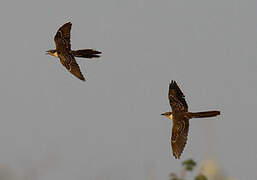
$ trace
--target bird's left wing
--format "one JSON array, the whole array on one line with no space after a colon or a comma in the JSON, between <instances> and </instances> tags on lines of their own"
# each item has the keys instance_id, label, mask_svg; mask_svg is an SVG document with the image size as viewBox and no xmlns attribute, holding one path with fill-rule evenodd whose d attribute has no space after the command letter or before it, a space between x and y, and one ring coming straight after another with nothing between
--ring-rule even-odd
<instances>
[{"instance_id":1,"label":"bird's left wing","mask_svg":"<svg viewBox=\"0 0 257 180\"><path fill-rule=\"evenodd\" d=\"M60 48L62 50L66 50L70 51L71 50L70 37L70 33L72 24L73 23L69 22L65 24L59 28L54 38L56 46L56 47L57 52Z\"/></svg>"},{"instance_id":2,"label":"bird's left wing","mask_svg":"<svg viewBox=\"0 0 257 180\"><path fill-rule=\"evenodd\" d=\"M171 81L170 85L169 86L169 91L168 98L169 96L170 105L172 109L172 111L177 112L187 112L188 110L188 106L186 102L184 94L182 92L175 81Z\"/></svg>"},{"instance_id":3,"label":"bird's left wing","mask_svg":"<svg viewBox=\"0 0 257 180\"><path fill-rule=\"evenodd\" d=\"M173 126L172 130L171 143L173 154L174 157L178 159L179 159L183 151L187 141L187 139L189 128L189 119L184 119L180 121L173 121Z\"/></svg>"}]
</instances>

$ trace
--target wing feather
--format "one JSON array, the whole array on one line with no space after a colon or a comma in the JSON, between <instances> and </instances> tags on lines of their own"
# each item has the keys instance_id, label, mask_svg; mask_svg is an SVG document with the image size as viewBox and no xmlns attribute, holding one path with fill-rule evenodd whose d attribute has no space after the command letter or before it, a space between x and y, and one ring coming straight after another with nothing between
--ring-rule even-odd
<instances>
[{"instance_id":1,"label":"wing feather","mask_svg":"<svg viewBox=\"0 0 257 180\"><path fill-rule=\"evenodd\" d=\"M59 57L61 62L63 66L75 76L80 79L80 80L85 81L85 79L82 73L81 72L79 67L73 55L68 53L64 54L59 54Z\"/></svg>"},{"instance_id":2,"label":"wing feather","mask_svg":"<svg viewBox=\"0 0 257 180\"><path fill-rule=\"evenodd\" d=\"M73 23L69 22L65 24L59 28L54 38L56 46L56 50L58 51L59 50L61 51L66 50L70 51L71 50L70 37L70 33L72 24Z\"/></svg>"},{"instance_id":3,"label":"wing feather","mask_svg":"<svg viewBox=\"0 0 257 180\"><path fill-rule=\"evenodd\" d=\"M173 121L174 124L173 124L171 140L171 144L173 153L173 156L178 159L179 159L183 151L187 141L187 138L189 130L189 119L184 119L181 121Z\"/></svg>"},{"instance_id":4,"label":"wing feather","mask_svg":"<svg viewBox=\"0 0 257 180\"><path fill-rule=\"evenodd\" d=\"M169 86L169 91L168 98L169 96L170 105L172 109L172 111L177 112L187 112L188 110L188 106L186 102L184 94L182 92L175 81L171 81L170 85Z\"/></svg>"}]
</instances>

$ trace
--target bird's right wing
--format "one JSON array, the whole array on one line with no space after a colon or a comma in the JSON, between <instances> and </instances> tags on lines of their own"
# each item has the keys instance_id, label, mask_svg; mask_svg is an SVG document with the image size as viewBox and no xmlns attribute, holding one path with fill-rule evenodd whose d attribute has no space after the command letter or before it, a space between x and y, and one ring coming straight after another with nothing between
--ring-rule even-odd
<instances>
[{"instance_id":1,"label":"bird's right wing","mask_svg":"<svg viewBox=\"0 0 257 180\"><path fill-rule=\"evenodd\" d=\"M180 121L173 121L173 126L172 130L171 143L173 154L174 157L178 159L179 159L183 151L187 141L187 139L189 128L189 119L184 119Z\"/></svg>"},{"instance_id":2,"label":"bird's right wing","mask_svg":"<svg viewBox=\"0 0 257 180\"><path fill-rule=\"evenodd\" d=\"M168 98L169 96L170 105L172 109L172 111L177 112L184 112L188 111L188 106L186 102L184 94L182 92L175 81L171 81L170 85L169 86L169 91Z\"/></svg>"},{"instance_id":3,"label":"bird's right wing","mask_svg":"<svg viewBox=\"0 0 257 180\"><path fill-rule=\"evenodd\" d=\"M80 70L80 69L73 55L68 53L64 53L66 54L59 54L59 57L61 62L63 66L75 76L80 79L80 80L85 81L85 79L83 75Z\"/></svg>"}]
</instances>

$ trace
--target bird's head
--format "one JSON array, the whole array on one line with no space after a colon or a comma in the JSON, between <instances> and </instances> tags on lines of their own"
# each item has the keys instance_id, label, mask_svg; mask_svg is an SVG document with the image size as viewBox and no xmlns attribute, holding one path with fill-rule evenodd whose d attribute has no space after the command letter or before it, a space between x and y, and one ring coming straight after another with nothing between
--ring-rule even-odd
<instances>
[{"instance_id":1,"label":"bird's head","mask_svg":"<svg viewBox=\"0 0 257 180\"><path fill-rule=\"evenodd\" d=\"M56 50L49 50L45 52L47 53L45 54L48 54L52 56L58 57L57 52Z\"/></svg>"},{"instance_id":2,"label":"bird's head","mask_svg":"<svg viewBox=\"0 0 257 180\"><path fill-rule=\"evenodd\" d=\"M171 119L172 117L172 112L166 112L162 114L160 114L167 117Z\"/></svg>"}]
</instances>

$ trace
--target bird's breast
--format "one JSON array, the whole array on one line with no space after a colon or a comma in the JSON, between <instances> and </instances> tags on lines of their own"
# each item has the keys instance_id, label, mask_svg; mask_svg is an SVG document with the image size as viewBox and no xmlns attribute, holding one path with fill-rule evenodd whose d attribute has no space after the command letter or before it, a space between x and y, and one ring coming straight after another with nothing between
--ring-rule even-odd
<instances>
[{"instance_id":1,"label":"bird's breast","mask_svg":"<svg viewBox=\"0 0 257 180\"><path fill-rule=\"evenodd\" d=\"M173 115L171 114L171 115L167 117L172 120L173 120Z\"/></svg>"},{"instance_id":2,"label":"bird's breast","mask_svg":"<svg viewBox=\"0 0 257 180\"><path fill-rule=\"evenodd\" d=\"M54 54L53 52L53 56L57 57L58 59L58 55L57 50Z\"/></svg>"}]
</instances>

